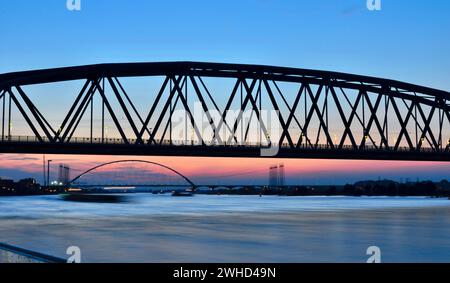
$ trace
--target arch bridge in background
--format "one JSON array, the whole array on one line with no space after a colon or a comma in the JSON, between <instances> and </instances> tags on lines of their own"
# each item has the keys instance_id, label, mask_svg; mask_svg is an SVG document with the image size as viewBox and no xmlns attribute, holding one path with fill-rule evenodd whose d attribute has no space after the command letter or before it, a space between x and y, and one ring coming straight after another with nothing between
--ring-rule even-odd
<instances>
[{"instance_id":1,"label":"arch bridge in background","mask_svg":"<svg viewBox=\"0 0 450 283\"><path fill-rule=\"evenodd\" d=\"M118 161L107 162L93 167L80 174L74 178L69 182L68 186L75 184L75 182L84 176L95 171L96 170L110 165L124 163L141 163L155 165L161 167L170 171L174 173L185 180L192 188L195 188L196 186L190 179L183 174L176 170L170 167L163 164L151 161L141 160L116 160ZM127 184L130 185L136 186L136 184Z\"/></svg>"}]
</instances>

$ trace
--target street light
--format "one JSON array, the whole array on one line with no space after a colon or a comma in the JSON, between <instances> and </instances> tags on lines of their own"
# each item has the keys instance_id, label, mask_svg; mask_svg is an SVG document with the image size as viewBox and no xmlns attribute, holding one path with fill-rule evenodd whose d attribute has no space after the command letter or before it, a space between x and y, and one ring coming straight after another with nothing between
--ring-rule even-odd
<instances>
[{"instance_id":1,"label":"street light","mask_svg":"<svg viewBox=\"0 0 450 283\"><path fill-rule=\"evenodd\" d=\"M50 163L54 160L48 160L47 163L48 163L47 168L47 186L51 185L50 184L50 180L49 182L50 178L50 174L49 176L50 172Z\"/></svg>"}]
</instances>

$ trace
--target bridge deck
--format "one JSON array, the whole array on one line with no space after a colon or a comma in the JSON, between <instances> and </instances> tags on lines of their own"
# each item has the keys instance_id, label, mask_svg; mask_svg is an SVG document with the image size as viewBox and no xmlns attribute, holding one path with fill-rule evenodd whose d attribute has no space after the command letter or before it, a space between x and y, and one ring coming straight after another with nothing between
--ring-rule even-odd
<instances>
[{"instance_id":1,"label":"bridge deck","mask_svg":"<svg viewBox=\"0 0 450 283\"><path fill-rule=\"evenodd\" d=\"M11 139L0 141L0 153L52 154L95 155L122 155L145 156L184 156L207 157L232 157L237 158L241 157L258 158L291 158L314 159L344 159L367 160L383 160L450 161L450 152L448 148L438 150L423 147L418 150L411 150L407 147L389 148L377 148L373 146L367 146L356 149L352 146L346 144L341 148L331 148L325 145L318 145L314 147L301 146L293 148L286 144L279 146L276 156L261 156L261 147L256 144L234 145L204 145L192 143L184 144L180 141L164 142L160 145L148 144L136 144L136 140L129 139L126 144L122 139L107 139L102 141L101 139L75 138L70 142L59 143L51 142L40 142L34 137L15 137Z\"/></svg>"}]
</instances>

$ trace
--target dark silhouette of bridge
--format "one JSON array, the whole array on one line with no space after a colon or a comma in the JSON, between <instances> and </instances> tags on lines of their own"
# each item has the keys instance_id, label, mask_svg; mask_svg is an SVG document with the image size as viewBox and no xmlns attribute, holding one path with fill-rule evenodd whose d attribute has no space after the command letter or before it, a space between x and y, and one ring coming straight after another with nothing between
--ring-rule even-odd
<instances>
[{"instance_id":1,"label":"dark silhouette of bridge","mask_svg":"<svg viewBox=\"0 0 450 283\"><path fill-rule=\"evenodd\" d=\"M153 179L146 183L146 181L154 177L150 174L147 173L143 175L148 175L145 181L140 183L135 181L132 177L128 176L124 180L128 183L112 183L108 184L106 180L101 180L101 182L96 184L89 183L82 184L83 187L106 187L108 186L125 187L184 187L189 186L193 188L197 186L188 178L188 177L176 170L170 167L160 163L151 161L141 160L116 160L118 161L107 162L93 167L83 172L71 180L67 185L75 185L80 179L89 174L95 174L98 169L107 167L111 165L129 163L138 163L154 165L165 169L171 172L180 177L186 182L182 184L155 183Z\"/></svg>"},{"instance_id":2,"label":"dark silhouette of bridge","mask_svg":"<svg viewBox=\"0 0 450 283\"><path fill-rule=\"evenodd\" d=\"M392 80L334 72L254 65L186 62L165 63L135 63L94 65L9 73L0 75L0 96L2 116L0 151L6 153L100 154L107 155L185 156L231 157L274 157L261 155L261 148L278 147L276 158L309 158L450 161L450 92ZM69 81L83 81L73 103L57 125L52 124L27 93L25 87ZM133 101L122 81L131 77L148 77L161 79L160 87L152 95L150 107L143 113L137 110L142 101ZM267 124L260 122L256 133L250 133L250 125L252 118L261 121L263 108L276 111L276 120L281 129L278 136L271 132ZM11 107L14 107L33 134L26 136L13 136L12 131ZM173 115L177 108L186 112L186 125L184 137L175 137L172 132L174 125ZM193 101L198 102L207 123L199 125L194 118ZM76 136L82 117L91 118L87 136ZM118 136L108 138L105 134L105 116L109 116ZM212 88L209 80L226 81L232 86L225 96L222 88ZM94 111L101 112L101 132L97 137L94 133ZM242 113L230 121L229 114L232 109L252 112L248 121ZM212 112L220 113L218 121L213 119ZM187 132L188 126L192 132L189 139ZM97 97L102 103L93 104Z\"/></svg>"},{"instance_id":3,"label":"dark silhouette of bridge","mask_svg":"<svg viewBox=\"0 0 450 283\"><path fill-rule=\"evenodd\" d=\"M199 184L195 184L189 177L177 170L166 165L156 162L144 160L131 160L119 160L103 163L83 171L63 186L70 188L72 187L76 188L91 189L116 188L114 189L129 188L135 189L140 188L166 191L169 189L177 190L182 189L191 189L196 190L200 188L211 190L220 189L233 189L246 188L251 189L269 187L258 185L249 185ZM135 165L137 164L148 165L148 167L138 168L126 165ZM294 186L277 185L278 188L289 188ZM162 175L167 175L172 174L171 178L161 178ZM165 172L156 172L155 168L163 169ZM138 175L132 173L133 171L138 172ZM117 164L119 167L115 167ZM125 167L120 167L122 165Z\"/></svg>"},{"instance_id":4,"label":"dark silhouette of bridge","mask_svg":"<svg viewBox=\"0 0 450 283\"><path fill-rule=\"evenodd\" d=\"M144 160L118 160L100 164L86 170L79 174L63 186L70 188L72 187L76 188L91 189L116 188L114 189L129 188L135 189L140 188L166 191L169 189L179 190L180 189L191 189L196 190L201 189L205 189L212 191L219 189L225 189L229 190L236 189L262 189L267 188L290 189L298 186L280 184L270 185L241 185L235 184L231 185L221 184L195 184L189 177L177 170L166 165L156 162ZM152 167L160 168L165 170L164 174L172 173L174 178L165 178L165 180L161 180L161 174L156 173ZM144 168L136 168L125 166L139 164L152 166ZM136 178L132 171L140 171L140 177ZM121 168L114 167L116 165L126 165ZM104 170L106 174L102 174L101 170ZM120 172L125 174L118 174Z\"/></svg>"}]
</instances>

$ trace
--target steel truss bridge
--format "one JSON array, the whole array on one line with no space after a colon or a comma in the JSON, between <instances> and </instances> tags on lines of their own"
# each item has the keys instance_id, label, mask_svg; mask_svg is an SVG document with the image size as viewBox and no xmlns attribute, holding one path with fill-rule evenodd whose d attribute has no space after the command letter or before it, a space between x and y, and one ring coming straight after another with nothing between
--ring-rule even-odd
<instances>
[{"instance_id":1,"label":"steel truss bridge","mask_svg":"<svg viewBox=\"0 0 450 283\"><path fill-rule=\"evenodd\" d=\"M450 92L387 79L333 72L269 66L194 62L171 62L167 63L133 63L92 65L0 74L0 107L2 115L0 153L33 153L166 156L251 157L261 157L261 148L275 145L279 147L277 158L311 158L450 161ZM71 81L81 82L81 89L65 89L61 96L71 94L76 97L57 123L47 118L52 110L37 107L40 98L32 98L25 88ZM144 111L137 109L146 102L133 100L131 94L135 88L127 88L124 79L145 78L161 78L156 91L151 92ZM250 119L260 119L263 109L275 110L281 129L281 135L275 140L262 122L257 133L249 133ZM177 109L184 109L192 133L181 138L172 134L173 113ZM31 131L31 135L13 135L11 111L22 119ZM193 101L200 103L203 113L207 118L207 125L199 125L194 121ZM241 114L230 123L227 116L229 111L234 110L250 110L254 118L246 119ZM90 120L86 135L81 136L76 134L82 118ZM117 134L114 138L105 135L105 120L109 119ZM225 94L220 86L225 79L231 87ZM212 110L220 113L219 122L208 116ZM94 119L101 130L97 135L94 128ZM93 116L94 111L101 112L100 121ZM209 136L203 134L206 127L211 131ZM95 99L100 99L101 103L94 103Z\"/></svg>"}]
</instances>

